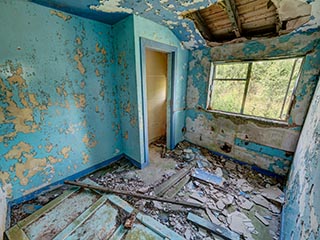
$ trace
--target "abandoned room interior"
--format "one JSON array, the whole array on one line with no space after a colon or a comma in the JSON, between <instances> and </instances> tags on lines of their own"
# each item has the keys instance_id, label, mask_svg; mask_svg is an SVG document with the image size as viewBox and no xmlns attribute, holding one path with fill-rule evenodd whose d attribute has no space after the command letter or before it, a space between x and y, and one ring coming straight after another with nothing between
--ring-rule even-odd
<instances>
[{"instance_id":1,"label":"abandoned room interior","mask_svg":"<svg viewBox=\"0 0 320 240\"><path fill-rule=\"evenodd\" d=\"M194 239L320 240L320 20L320 0L140 0L0 0L0 225L0 239L18 240L37 239Z\"/></svg>"}]
</instances>

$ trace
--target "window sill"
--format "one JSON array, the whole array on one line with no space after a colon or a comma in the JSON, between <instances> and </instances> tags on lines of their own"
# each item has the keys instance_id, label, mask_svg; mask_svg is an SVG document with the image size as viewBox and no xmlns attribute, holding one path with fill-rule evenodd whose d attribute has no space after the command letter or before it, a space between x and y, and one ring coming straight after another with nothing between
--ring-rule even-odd
<instances>
[{"instance_id":1,"label":"window sill","mask_svg":"<svg viewBox=\"0 0 320 240\"><path fill-rule=\"evenodd\" d=\"M280 127L289 127L289 125L287 121L283 120L268 119L268 118L254 116L246 115L238 113L234 113L217 110L206 109L202 109L205 110L207 112L209 112L219 116L225 116L229 117L238 118L246 120L253 120L253 121L267 124L276 125Z\"/></svg>"}]
</instances>

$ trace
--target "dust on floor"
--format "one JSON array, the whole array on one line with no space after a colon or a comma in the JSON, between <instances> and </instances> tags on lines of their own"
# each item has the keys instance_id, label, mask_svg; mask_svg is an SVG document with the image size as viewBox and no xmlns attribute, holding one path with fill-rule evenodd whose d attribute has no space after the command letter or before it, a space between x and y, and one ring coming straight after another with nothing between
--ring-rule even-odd
<instances>
[{"instance_id":1,"label":"dust on floor","mask_svg":"<svg viewBox=\"0 0 320 240\"><path fill-rule=\"evenodd\" d=\"M90 179L103 186L114 189L141 193L147 195L155 195L173 199L192 202L205 205L206 209L196 209L168 203L135 198L128 196L121 195L121 197L135 207L173 230L187 239L220 239L215 233L189 220L191 213L238 234L247 239L279 239L281 207L283 202L282 181L278 179L263 175L254 171L248 166L237 164L220 156L216 156L207 150L183 141L172 151L167 151L163 142L159 141L150 145L149 152L150 165L141 170L136 168L124 159L90 175ZM40 207L60 194L63 189L58 189L53 192L47 193L35 199L16 206L12 208L11 223L13 225L32 213L34 208ZM179 179L168 189L162 187L173 179ZM181 174L187 168L192 169L182 176ZM214 181L209 180L213 175ZM181 178L176 178L180 174Z\"/></svg>"}]
</instances>

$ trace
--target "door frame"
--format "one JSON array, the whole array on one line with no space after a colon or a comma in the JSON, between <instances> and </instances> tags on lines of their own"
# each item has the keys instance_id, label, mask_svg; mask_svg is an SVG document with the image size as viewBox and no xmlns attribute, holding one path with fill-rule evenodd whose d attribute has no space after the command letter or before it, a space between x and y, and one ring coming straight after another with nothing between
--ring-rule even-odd
<instances>
[{"instance_id":1,"label":"door frame","mask_svg":"<svg viewBox=\"0 0 320 240\"><path fill-rule=\"evenodd\" d=\"M140 37L140 45L141 67L142 91L142 100L143 122L143 133L144 147L145 163L149 163L149 156L148 149L149 151L148 136L148 123L147 100L146 61L146 49L148 49L160 52L167 53L168 58L167 59L167 95L167 119L166 140L168 149L173 149L175 146L174 121L174 102L175 96L174 91L177 78L176 74L177 72L177 58L178 48L167 44Z\"/></svg>"}]
</instances>

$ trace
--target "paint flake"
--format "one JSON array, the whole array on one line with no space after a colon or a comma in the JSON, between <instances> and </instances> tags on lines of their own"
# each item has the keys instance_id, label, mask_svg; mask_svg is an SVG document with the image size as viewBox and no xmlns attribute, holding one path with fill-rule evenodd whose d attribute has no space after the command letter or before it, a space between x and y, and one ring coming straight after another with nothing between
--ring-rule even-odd
<instances>
[{"instance_id":1,"label":"paint flake","mask_svg":"<svg viewBox=\"0 0 320 240\"><path fill-rule=\"evenodd\" d=\"M71 19L72 17L70 15L66 15L63 13L58 11L52 10L50 12L51 15L54 15L64 20L65 21L67 21Z\"/></svg>"},{"instance_id":2,"label":"paint flake","mask_svg":"<svg viewBox=\"0 0 320 240\"><path fill-rule=\"evenodd\" d=\"M99 3L101 5L95 6L97 5L92 5L91 4L90 9L104 12L111 13L115 13L120 12L127 13L131 14L133 11L132 9L126 8L120 6L121 2L121 0L100 0Z\"/></svg>"}]
</instances>

